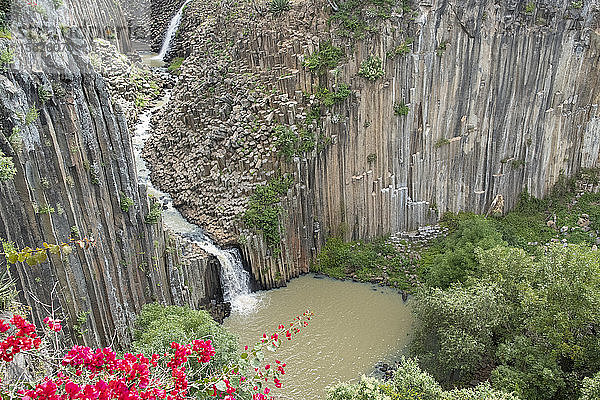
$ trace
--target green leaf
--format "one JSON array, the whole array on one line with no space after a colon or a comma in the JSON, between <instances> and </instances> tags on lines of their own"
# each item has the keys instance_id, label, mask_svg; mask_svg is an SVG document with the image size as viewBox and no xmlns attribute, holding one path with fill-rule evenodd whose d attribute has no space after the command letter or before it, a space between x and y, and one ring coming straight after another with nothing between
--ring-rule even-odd
<instances>
[{"instance_id":1,"label":"green leaf","mask_svg":"<svg viewBox=\"0 0 600 400\"><path fill-rule=\"evenodd\" d=\"M245 352L241 354L240 357L240 358L244 360L248 359L248 354L249 353Z\"/></svg>"},{"instance_id":2,"label":"green leaf","mask_svg":"<svg viewBox=\"0 0 600 400\"><path fill-rule=\"evenodd\" d=\"M49 248L50 253L54 255L56 255L60 253L60 246L58 245L51 245Z\"/></svg>"},{"instance_id":3,"label":"green leaf","mask_svg":"<svg viewBox=\"0 0 600 400\"><path fill-rule=\"evenodd\" d=\"M14 264L18 261L18 253L13 251L14 252L10 252L7 257L9 263Z\"/></svg>"},{"instance_id":4,"label":"green leaf","mask_svg":"<svg viewBox=\"0 0 600 400\"><path fill-rule=\"evenodd\" d=\"M18 261L21 262L25 261L29 254L29 252L27 251L20 251L22 252L18 253Z\"/></svg>"},{"instance_id":5,"label":"green leaf","mask_svg":"<svg viewBox=\"0 0 600 400\"><path fill-rule=\"evenodd\" d=\"M39 251L36 256L37 262L39 264L46 262L48 260L48 256L46 252L44 251Z\"/></svg>"},{"instance_id":6,"label":"green leaf","mask_svg":"<svg viewBox=\"0 0 600 400\"><path fill-rule=\"evenodd\" d=\"M29 255L25 260L28 266L34 266L38 264L37 257L34 255Z\"/></svg>"}]
</instances>

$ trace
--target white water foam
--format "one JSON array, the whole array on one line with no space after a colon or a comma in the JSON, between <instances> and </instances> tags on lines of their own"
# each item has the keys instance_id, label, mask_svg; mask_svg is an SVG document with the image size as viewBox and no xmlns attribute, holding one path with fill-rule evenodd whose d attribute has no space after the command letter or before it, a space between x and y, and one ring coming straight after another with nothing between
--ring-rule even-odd
<instances>
[{"instance_id":1,"label":"white water foam","mask_svg":"<svg viewBox=\"0 0 600 400\"><path fill-rule=\"evenodd\" d=\"M175 15L171 20L164 38L162 46L159 53L155 58L158 59L163 60L165 56L170 49L171 44L173 40L181 22L183 12L186 5L193 0L186 0L178 11Z\"/></svg>"},{"instance_id":2,"label":"white water foam","mask_svg":"<svg viewBox=\"0 0 600 400\"><path fill-rule=\"evenodd\" d=\"M170 92L168 91L158 105L139 116L139 121L134 130L133 143L136 169L138 173L138 182L146 186L149 193L168 206L162 212L163 222L170 230L191 240L208 253L214 256L219 260L221 267L221 282L224 294L224 300L231 303L232 311L241 314L250 314L256 309L260 301L256 294L251 293L250 286L250 274L244 268L239 250L235 248L229 249L222 249L213 242L204 232L201 227L188 222L174 206L172 200L169 195L155 188L150 180L149 171L141 154L145 142L150 136L150 128L152 115L160 109L169 100Z\"/></svg>"}]
</instances>

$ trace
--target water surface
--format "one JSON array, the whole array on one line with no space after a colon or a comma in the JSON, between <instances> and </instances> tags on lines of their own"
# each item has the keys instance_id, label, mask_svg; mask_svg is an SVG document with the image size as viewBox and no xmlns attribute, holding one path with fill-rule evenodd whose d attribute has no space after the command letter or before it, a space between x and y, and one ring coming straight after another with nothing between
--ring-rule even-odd
<instances>
[{"instance_id":1,"label":"water surface","mask_svg":"<svg viewBox=\"0 0 600 400\"><path fill-rule=\"evenodd\" d=\"M309 308L315 315L308 326L291 341L285 340L281 348L275 353L266 352L267 357L278 358L289 365L283 380L283 388L274 393L278 399L296 399L309 400L326 399L326 386L359 378L363 374L370 374L378 361L394 361L407 347L412 320L410 311L396 290L364 284L335 280L327 278L319 279L310 274L290 281L287 287L258 293L259 303L253 312L244 314L233 312L223 325L240 336L240 345L252 345L267 331L274 331L280 323L286 323Z\"/></svg>"}]
</instances>

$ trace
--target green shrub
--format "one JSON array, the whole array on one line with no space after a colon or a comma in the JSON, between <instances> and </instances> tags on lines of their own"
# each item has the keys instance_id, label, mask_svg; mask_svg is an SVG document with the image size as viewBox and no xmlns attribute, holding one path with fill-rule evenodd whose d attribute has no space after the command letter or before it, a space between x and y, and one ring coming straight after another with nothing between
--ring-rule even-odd
<instances>
[{"instance_id":1,"label":"green shrub","mask_svg":"<svg viewBox=\"0 0 600 400\"><path fill-rule=\"evenodd\" d=\"M600 343L597 330L589 328L600 323L600 252L585 246L571 245L551 245L546 252L534 258L521 249L498 247L487 250L477 249L478 269L465 284L455 284L446 289L428 288L417 294L413 308L418 322L412 347L428 371L447 386L469 383L482 371L491 370L491 382L495 388L514 393L523 399L542 400L568 400L577 398L587 390L593 390L593 384L585 378L600 370Z\"/></svg>"},{"instance_id":2,"label":"green shrub","mask_svg":"<svg viewBox=\"0 0 600 400\"><path fill-rule=\"evenodd\" d=\"M318 51L310 55L304 60L303 65L312 72L323 74L327 72L327 70L335 68L344 56L343 50L333 45L330 41L320 44Z\"/></svg>"},{"instance_id":3,"label":"green shrub","mask_svg":"<svg viewBox=\"0 0 600 400\"><path fill-rule=\"evenodd\" d=\"M31 124L36 120L39 118L39 113L36 107L35 106L31 106L28 110L24 117L24 123L26 126Z\"/></svg>"},{"instance_id":4,"label":"green shrub","mask_svg":"<svg viewBox=\"0 0 600 400\"><path fill-rule=\"evenodd\" d=\"M42 85L38 87L38 97L41 104L43 104L47 102L52 96L52 92L46 87Z\"/></svg>"},{"instance_id":5,"label":"green shrub","mask_svg":"<svg viewBox=\"0 0 600 400\"><path fill-rule=\"evenodd\" d=\"M20 130L17 128L13 128L13 132L12 133L8 138L8 140L12 148L15 152L15 153L19 153L22 150L23 146L23 140L20 134L19 135Z\"/></svg>"},{"instance_id":6,"label":"green shrub","mask_svg":"<svg viewBox=\"0 0 600 400\"><path fill-rule=\"evenodd\" d=\"M282 125L278 125L275 129L275 135L276 139L274 143L279 155L283 157L289 162L296 154L297 147L299 139L297 134L290 128Z\"/></svg>"},{"instance_id":7,"label":"green shrub","mask_svg":"<svg viewBox=\"0 0 600 400\"><path fill-rule=\"evenodd\" d=\"M414 39L409 37L409 38L405 39L401 44L397 46L391 51L387 53L388 58L389 57L393 57L398 55L403 56L407 54L411 51L410 45L414 43Z\"/></svg>"},{"instance_id":8,"label":"green shrub","mask_svg":"<svg viewBox=\"0 0 600 400\"><path fill-rule=\"evenodd\" d=\"M338 10L330 17L329 22L338 24L337 28L337 33L341 36L356 39L360 39L370 32L376 32L377 28L373 24L373 22L389 18L391 16L393 7L397 4L392 0L346 0L338 3Z\"/></svg>"},{"instance_id":9,"label":"green shrub","mask_svg":"<svg viewBox=\"0 0 600 400\"><path fill-rule=\"evenodd\" d=\"M46 205L42 207L38 207L36 211L37 211L38 214L51 214L55 212L55 209L49 205Z\"/></svg>"},{"instance_id":10,"label":"green shrub","mask_svg":"<svg viewBox=\"0 0 600 400\"><path fill-rule=\"evenodd\" d=\"M299 129L299 142L298 146L297 153L302 154L306 154L310 153L315 149L316 143L314 134L312 131L305 129Z\"/></svg>"},{"instance_id":11,"label":"green shrub","mask_svg":"<svg viewBox=\"0 0 600 400\"><path fill-rule=\"evenodd\" d=\"M374 81L384 76L385 73L383 67L383 63L380 57L372 55L370 57L362 61L358 73L358 75L362 76L371 81Z\"/></svg>"},{"instance_id":12,"label":"green shrub","mask_svg":"<svg viewBox=\"0 0 600 400\"><path fill-rule=\"evenodd\" d=\"M128 212L130 208L134 205L134 202L132 198L128 197L123 193L121 191L120 196L120 206L122 211L124 212Z\"/></svg>"},{"instance_id":13,"label":"green shrub","mask_svg":"<svg viewBox=\"0 0 600 400\"><path fill-rule=\"evenodd\" d=\"M11 64L14 60L14 52L13 50L9 48L10 49L1 50L0 53L0 71L5 70L6 70L7 66Z\"/></svg>"},{"instance_id":14,"label":"green shrub","mask_svg":"<svg viewBox=\"0 0 600 400\"><path fill-rule=\"evenodd\" d=\"M0 38L9 39L13 38L12 37L12 34L10 30L7 26L3 26L0 20Z\"/></svg>"},{"instance_id":15,"label":"green shrub","mask_svg":"<svg viewBox=\"0 0 600 400\"><path fill-rule=\"evenodd\" d=\"M409 112L410 109L409 108L404 102L405 101L401 101L400 103L394 105L394 111L395 115L400 116L407 116Z\"/></svg>"},{"instance_id":16,"label":"green shrub","mask_svg":"<svg viewBox=\"0 0 600 400\"><path fill-rule=\"evenodd\" d=\"M571 4L571 8L576 9L581 9L583 6L583 1L581 0L577 1L572 1Z\"/></svg>"},{"instance_id":17,"label":"green shrub","mask_svg":"<svg viewBox=\"0 0 600 400\"><path fill-rule=\"evenodd\" d=\"M159 221L162 214L162 204L158 201L153 201L150 207L149 213L146 215L145 219L145 223L150 224L155 224Z\"/></svg>"},{"instance_id":18,"label":"green shrub","mask_svg":"<svg viewBox=\"0 0 600 400\"><path fill-rule=\"evenodd\" d=\"M494 284L478 283L472 286L454 285L446 290L439 288L429 288L418 292L413 305L413 310L418 322L411 347L414 354L418 356L424 367L440 382L448 383L452 377L452 382L462 383L469 382L477 371L484 366L488 360L493 359L496 349L494 340L507 322L510 309L502 297L500 289Z\"/></svg>"},{"instance_id":19,"label":"green shrub","mask_svg":"<svg viewBox=\"0 0 600 400\"><path fill-rule=\"evenodd\" d=\"M412 392L420 397L414 397L423 400L438 400L442 394L442 388L434 378L429 374L421 370L416 359L402 357L400 364L394 375L393 381L392 381L394 388L397 393L406 395Z\"/></svg>"},{"instance_id":20,"label":"green shrub","mask_svg":"<svg viewBox=\"0 0 600 400\"><path fill-rule=\"evenodd\" d=\"M272 14L276 16L280 16L283 13L287 11L291 8L290 0L271 0L269 4L269 9Z\"/></svg>"},{"instance_id":21,"label":"green shrub","mask_svg":"<svg viewBox=\"0 0 600 400\"><path fill-rule=\"evenodd\" d=\"M4 153L0 149L0 182L7 181L13 179L16 173L16 169L11 157L6 157Z\"/></svg>"},{"instance_id":22,"label":"green shrub","mask_svg":"<svg viewBox=\"0 0 600 400\"><path fill-rule=\"evenodd\" d=\"M582 384L581 396L579 400L595 400L600 399L600 372L591 377L584 377Z\"/></svg>"},{"instance_id":23,"label":"green shrub","mask_svg":"<svg viewBox=\"0 0 600 400\"><path fill-rule=\"evenodd\" d=\"M535 2L532 1L526 4L525 11L527 14L531 14L535 11L536 7L536 6Z\"/></svg>"},{"instance_id":24,"label":"green shrub","mask_svg":"<svg viewBox=\"0 0 600 400\"><path fill-rule=\"evenodd\" d=\"M513 159L510 164L513 170L519 169L523 167L526 163L524 160L518 159Z\"/></svg>"},{"instance_id":25,"label":"green shrub","mask_svg":"<svg viewBox=\"0 0 600 400\"><path fill-rule=\"evenodd\" d=\"M436 142L434 146L437 148L439 148L450 143L450 140L446 138L442 138L437 141Z\"/></svg>"},{"instance_id":26,"label":"green shrub","mask_svg":"<svg viewBox=\"0 0 600 400\"><path fill-rule=\"evenodd\" d=\"M184 59L183 57L175 57L171 62L169 66L168 67L168 71L175 74L180 74L180 69Z\"/></svg>"},{"instance_id":27,"label":"green shrub","mask_svg":"<svg viewBox=\"0 0 600 400\"><path fill-rule=\"evenodd\" d=\"M194 310L188 307L170 306L165 306L157 304L145 304L135 322L133 347L134 351L146 354L163 353L170 349L171 342L188 343L195 339L211 340L216 352L210 364L209 373L217 371L224 367L231 361L237 358L238 346L237 338L216 322L212 318L205 310ZM198 363L192 362L193 367L191 372L193 376L199 367Z\"/></svg>"},{"instance_id":28,"label":"green shrub","mask_svg":"<svg viewBox=\"0 0 600 400\"><path fill-rule=\"evenodd\" d=\"M412 289L406 272L411 264L410 259L383 238L370 243L359 241L344 242L341 238L332 237L328 239L317 256L315 263L311 266L311 270L339 279L349 277L368 282L375 278L387 277L387 283L407 290Z\"/></svg>"},{"instance_id":29,"label":"green shrub","mask_svg":"<svg viewBox=\"0 0 600 400\"><path fill-rule=\"evenodd\" d=\"M447 48L447 45L450 43L446 40L444 40L437 46L436 50L436 54L441 57L443 55Z\"/></svg>"},{"instance_id":30,"label":"green shrub","mask_svg":"<svg viewBox=\"0 0 600 400\"><path fill-rule=\"evenodd\" d=\"M268 184L257 186L252 194L248 203L247 210L244 215L244 221L247 226L253 229L261 232L268 246L273 250L279 249L281 238L279 219L283 209L279 204L281 197L285 195L294 182L292 176L282 176L272 179Z\"/></svg>"},{"instance_id":31,"label":"green shrub","mask_svg":"<svg viewBox=\"0 0 600 400\"><path fill-rule=\"evenodd\" d=\"M416 360L403 358L391 382L383 382L375 378L363 376L358 383L342 383L329 390L327 400L520 400L514 395L493 389L489 384L482 384L476 387L467 389L457 389L445 392L436 381L426 372L421 370Z\"/></svg>"},{"instance_id":32,"label":"green shrub","mask_svg":"<svg viewBox=\"0 0 600 400\"><path fill-rule=\"evenodd\" d=\"M475 251L476 248L489 249L499 245L505 245L500 232L496 229L493 221L480 216L476 216L458 222L458 228L445 239L425 252L423 262L423 273L426 283L431 286L447 287L454 282L463 282L473 273L477 270L478 263Z\"/></svg>"},{"instance_id":33,"label":"green shrub","mask_svg":"<svg viewBox=\"0 0 600 400\"><path fill-rule=\"evenodd\" d=\"M317 89L316 98L320 100L325 106L330 107L336 104L341 103L347 99L351 93L348 84L343 83L337 86L339 87L335 90L330 90L324 87L318 87Z\"/></svg>"}]
</instances>

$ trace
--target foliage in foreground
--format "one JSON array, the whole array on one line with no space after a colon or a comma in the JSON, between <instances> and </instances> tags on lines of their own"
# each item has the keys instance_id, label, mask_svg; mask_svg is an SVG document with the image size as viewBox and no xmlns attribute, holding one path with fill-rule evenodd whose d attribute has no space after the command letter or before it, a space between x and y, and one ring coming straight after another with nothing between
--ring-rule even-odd
<instances>
[{"instance_id":1,"label":"foliage in foreground","mask_svg":"<svg viewBox=\"0 0 600 400\"><path fill-rule=\"evenodd\" d=\"M289 339L307 325L312 315L307 311L287 325L280 325L272 335L265 334L256 345L242 353L239 358L231 359L224 368L209 368L216 353L211 340L195 339L186 344L173 341L164 352L148 354L130 353L119 355L110 348L94 349L84 346L75 345L68 351L59 349L58 337L53 338L56 345L56 358L47 350L34 325L19 315L14 315L8 320L0 320L0 372L3 378L0 384L0 397L5 398L27 400L64 400L68 399L91 400L101 399L156 400L216 399L237 400L248 398L255 400L271 400L269 385L279 388L283 385L279 379L284 375L286 364L278 360L272 365L265 359L264 349L274 351L281 345L283 337ZM25 356L24 360L36 360L28 366L36 369L30 376L12 381L7 379L6 371L10 368L15 356L20 353ZM47 337L59 332L63 329L59 321L48 317L44 319ZM209 374L194 374L198 371L214 371ZM190 367L195 363L199 366L195 369Z\"/></svg>"},{"instance_id":2,"label":"foliage in foreground","mask_svg":"<svg viewBox=\"0 0 600 400\"><path fill-rule=\"evenodd\" d=\"M394 379L388 382L383 382L377 379L363 376L359 382L354 384L343 383L330 390L327 400L520 400L516 395L492 389L489 384L482 384L474 388L466 389L443 390L433 377L420 369L416 360L412 359L402 359L401 364L395 374Z\"/></svg>"}]
</instances>

